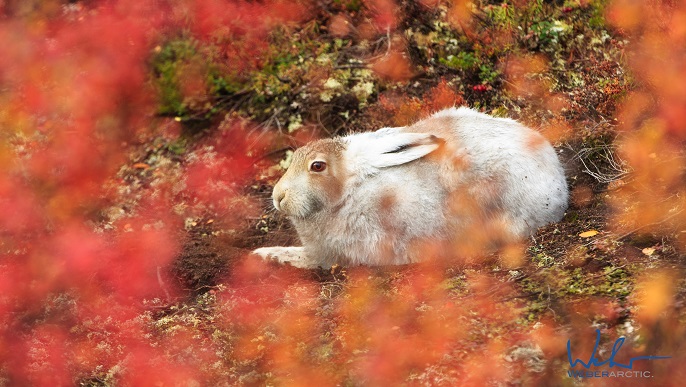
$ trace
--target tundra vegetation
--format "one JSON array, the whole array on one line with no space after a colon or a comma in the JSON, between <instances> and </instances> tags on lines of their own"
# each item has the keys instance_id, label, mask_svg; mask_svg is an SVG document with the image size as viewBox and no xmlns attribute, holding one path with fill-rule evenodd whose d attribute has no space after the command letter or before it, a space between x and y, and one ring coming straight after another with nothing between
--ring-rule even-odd
<instances>
[{"instance_id":1,"label":"tundra vegetation","mask_svg":"<svg viewBox=\"0 0 686 387\"><path fill-rule=\"evenodd\" d=\"M12 0L0 3L0 231L0 385L571 385L566 344L571 339L576 356L587 362L600 329L599 358L606 359L619 336L627 340L614 360L625 363L637 356L663 355L671 359L636 362L634 369L651 372L654 385L680 385L686 376L686 289L684 253L686 246L686 162L683 146L686 135L686 3L676 1L584 0L521 1L397 0L132 1ZM375 268L359 267L303 270L249 258L245 253L260 246L298 244L290 223L270 208L270 190L288 165L293 148L315 138L408 124L445 107L462 105L519 120L541 131L558 149L567 171L572 201L563 220L542 229L530 239L489 256L452 262ZM594 379L598 385L639 385L645 379Z\"/></svg>"}]
</instances>

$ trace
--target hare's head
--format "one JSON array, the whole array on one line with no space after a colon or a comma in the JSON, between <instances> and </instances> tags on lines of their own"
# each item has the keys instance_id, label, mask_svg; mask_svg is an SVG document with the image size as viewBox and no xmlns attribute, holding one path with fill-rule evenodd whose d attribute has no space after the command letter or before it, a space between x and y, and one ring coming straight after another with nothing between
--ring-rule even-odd
<instances>
[{"instance_id":1,"label":"hare's head","mask_svg":"<svg viewBox=\"0 0 686 387\"><path fill-rule=\"evenodd\" d=\"M298 149L294 152L290 166L284 175L275 186L272 195L274 207L289 216L297 218L305 218L311 214L317 212L326 207L330 203L338 201L342 196L345 172L342 160L345 146L341 138L318 140L310 143Z\"/></svg>"},{"instance_id":2,"label":"hare's head","mask_svg":"<svg viewBox=\"0 0 686 387\"><path fill-rule=\"evenodd\" d=\"M398 166L418 159L432 152L442 144L443 140L429 134L417 133L401 133L398 128L385 128L376 132L356 134L341 138L318 140L296 150L293 155L290 167L274 188L272 196L274 207L288 216L295 218L304 219L326 208L334 208L349 191L355 189L354 184L362 184L371 175L380 173L383 169Z\"/></svg>"}]
</instances>

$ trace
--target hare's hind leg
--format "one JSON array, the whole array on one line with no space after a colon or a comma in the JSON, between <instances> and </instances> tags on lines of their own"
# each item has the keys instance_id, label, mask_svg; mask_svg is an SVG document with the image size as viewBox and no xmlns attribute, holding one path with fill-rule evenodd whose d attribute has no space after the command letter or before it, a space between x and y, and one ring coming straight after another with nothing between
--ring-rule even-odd
<instances>
[{"instance_id":1,"label":"hare's hind leg","mask_svg":"<svg viewBox=\"0 0 686 387\"><path fill-rule=\"evenodd\" d=\"M302 268L315 268L318 266L312 264L306 257L303 247L295 247L297 246L285 247L277 246L275 247L265 247L256 249L252 253L260 257L265 260L274 260L283 263L287 263L295 267Z\"/></svg>"}]
</instances>

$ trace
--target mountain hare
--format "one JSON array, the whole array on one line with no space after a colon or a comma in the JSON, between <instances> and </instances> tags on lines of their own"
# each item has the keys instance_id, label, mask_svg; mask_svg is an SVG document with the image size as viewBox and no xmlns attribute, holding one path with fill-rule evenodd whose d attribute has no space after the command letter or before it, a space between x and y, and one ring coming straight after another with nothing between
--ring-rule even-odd
<instances>
[{"instance_id":1,"label":"mountain hare","mask_svg":"<svg viewBox=\"0 0 686 387\"><path fill-rule=\"evenodd\" d=\"M302 267L328 267L334 264L349 265L372 265L405 264L435 257L475 254L530 235L542 226L561 219L567 206L568 191L563 169L553 148L543 136L513 120L493 117L465 108L449 108L407 127L383 128L376 131L314 141L294 152L291 165L273 189L273 206L288 216L296 228L303 247L266 247L255 250L253 254Z\"/></svg>"}]
</instances>

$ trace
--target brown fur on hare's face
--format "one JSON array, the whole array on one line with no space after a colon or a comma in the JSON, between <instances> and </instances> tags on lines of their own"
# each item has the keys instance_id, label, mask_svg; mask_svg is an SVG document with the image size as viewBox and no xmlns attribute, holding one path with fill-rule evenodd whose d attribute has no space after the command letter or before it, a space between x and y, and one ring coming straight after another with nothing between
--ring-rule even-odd
<instances>
[{"instance_id":1,"label":"brown fur on hare's face","mask_svg":"<svg viewBox=\"0 0 686 387\"><path fill-rule=\"evenodd\" d=\"M325 139L312 142L296 150L293 154L291 164L286 172L275 186L272 195L274 207L288 216L301 219L306 218L339 201L342 197L345 174L342 159L342 154L345 147L340 139Z\"/></svg>"}]
</instances>

